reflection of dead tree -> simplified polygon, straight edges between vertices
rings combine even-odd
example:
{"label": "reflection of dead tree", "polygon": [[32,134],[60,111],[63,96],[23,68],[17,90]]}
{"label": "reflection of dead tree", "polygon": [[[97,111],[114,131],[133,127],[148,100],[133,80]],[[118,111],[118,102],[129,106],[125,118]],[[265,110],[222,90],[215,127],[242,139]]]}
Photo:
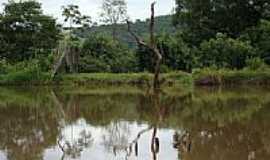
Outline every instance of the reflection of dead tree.
{"label": "reflection of dead tree", "polygon": [[192,143],[192,139],[190,133],[186,131],[186,133],[185,131],[182,135],[176,132],[173,137],[173,147],[177,149],[181,152],[187,153],[185,152],[191,152]]}
{"label": "reflection of dead tree", "polygon": [[126,159],[131,155],[133,146],[134,146],[135,150],[134,148],[135,154],[135,156],[138,156],[138,149],[139,145],[138,147],[138,142],[141,136],[142,135],[152,129],[152,127],[150,127],[148,128],[143,130],[139,132],[134,140],[129,144],[128,149],[129,149],[128,151],[130,152],[127,152]]}
{"label": "reflection of dead tree", "polygon": [[157,129],[158,128],[154,127],[152,135],[151,144],[151,151],[153,156],[153,160],[156,160],[157,159],[157,155],[159,151],[159,139],[156,135],[157,133]]}
{"label": "reflection of dead tree", "polygon": [[[106,126],[106,130],[108,134],[103,135],[103,144],[108,151],[113,151],[114,155],[116,155],[118,151],[125,151],[126,147],[128,144],[128,138],[130,134],[130,130],[128,125],[126,124],[128,123],[114,122],[107,127]],[[107,135],[109,136],[106,136]]]}
{"label": "reflection of dead tree", "polygon": [[160,81],[159,77],[160,73],[160,67],[162,59],[162,56],[156,44],[155,39],[154,31],[155,23],[155,18],[154,20],[155,13],[155,9],[154,7],[156,3],[155,2],[151,4],[151,14],[149,30],[150,34],[150,43],[148,44],[141,38],[134,33],[131,29],[131,26],[129,21],[127,19],[128,31],[134,38],[139,46],[142,46],[147,48],[151,50],[155,55],[155,65],[154,78],[153,87],[155,88],[159,88],[160,86]]}
{"label": "reflection of dead tree", "polygon": [[58,118],[62,120],[63,124],[60,125],[60,127],[64,127],[66,121],[70,121],[70,119],[75,118],[77,118],[79,114],[80,110],[79,110],[80,108],[78,104],[78,96],[69,96],[66,104],[62,99],[62,102],[60,96],[58,96],[52,89],[51,93],[51,96],[54,103],[58,110],[57,113]]}
{"label": "reflection of dead tree", "polygon": [[57,113],[60,113],[59,117],[61,118],[59,119],[65,119],[66,117],[66,115],[64,109],[63,110],[64,106],[63,103],[60,101],[54,91],[52,89],[51,94],[51,96],[54,103],[57,107],[59,110]]}
{"label": "reflection of dead tree", "polygon": [[[65,139],[65,138],[61,133],[58,137],[57,143],[59,148],[60,148],[63,153],[62,158],[60,159],[64,160],[66,156],[69,156],[73,158],[73,159],[79,157],[80,157],[81,153],[82,152],[84,148],[89,148],[93,141],[91,133],[86,131],[87,130],[83,130],[80,134],[79,136],[81,136],[75,141],[71,142]],[[58,112],[59,119],[61,119],[60,129],[62,129],[64,128],[69,117],[67,115],[64,109],[65,105],[57,96],[54,91],[51,91],[51,96],[54,102],[58,109],[57,114]],[[72,110],[72,114],[76,113],[77,112],[73,110],[73,106],[75,106],[76,109],[78,107],[76,103],[76,99],[73,98],[75,97],[70,97],[67,104],[67,108]]]}
{"label": "reflection of dead tree", "polygon": [[139,140],[143,134],[151,130],[154,127],[148,127],[148,128],[141,130],[137,135],[133,141],[126,146],[122,146],[114,145],[113,147],[113,151],[116,156],[116,150],[120,148],[124,150],[126,153],[126,158],[127,160],[129,156],[130,157],[133,152],[133,147],[134,149],[135,156],[138,156],[138,147],[139,149],[138,142]]}
{"label": "reflection of dead tree", "polygon": [[58,140],[57,143],[63,154],[61,160],[64,160],[66,156],[69,156],[73,158],[77,158],[81,156],[81,152],[82,152],[84,148],[89,148],[93,141],[91,133],[87,133],[84,129],[80,134],[80,138],[73,142],[72,143],[67,140],[64,140],[64,137],[61,135]]}

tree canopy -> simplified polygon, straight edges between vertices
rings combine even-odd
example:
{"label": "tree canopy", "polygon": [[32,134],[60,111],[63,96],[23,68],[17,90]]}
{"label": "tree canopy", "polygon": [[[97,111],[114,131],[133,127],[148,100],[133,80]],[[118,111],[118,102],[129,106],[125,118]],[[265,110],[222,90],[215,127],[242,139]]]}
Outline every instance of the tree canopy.
{"label": "tree canopy", "polygon": [[27,60],[32,58],[39,54],[48,54],[57,44],[57,42],[60,37],[60,29],[56,23],[55,19],[42,13],[41,4],[35,1],[31,0],[32,1],[22,1],[18,2],[10,1],[4,6],[4,10],[0,17],[0,45],[1,43],[0,52],[0,56],[12,62]]}
{"label": "tree canopy", "polygon": [[203,40],[208,39],[214,37],[218,32],[226,34],[234,38],[238,37],[245,30],[250,27],[258,25],[261,19],[270,20],[270,5],[269,0],[176,0],[176,13],[174,17],[174,24],[179,25],[185,29],[187,38],[194,43],[199,43]]}

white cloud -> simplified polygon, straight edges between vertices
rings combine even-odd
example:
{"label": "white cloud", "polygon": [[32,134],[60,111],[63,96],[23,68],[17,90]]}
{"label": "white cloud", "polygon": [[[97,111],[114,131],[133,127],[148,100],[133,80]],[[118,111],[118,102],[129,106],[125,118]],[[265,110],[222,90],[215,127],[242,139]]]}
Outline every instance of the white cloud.
{"label": "white cloud", "polygon": [[[90,15],[93,19],[97,21],[99,18],[100,9],[102,1],[103,0],[38,0],[42,3],[44,12],[57,18],[61,21],[61,8],[63,5],[72,4],[70,3],[79,5],[81,12],[84,14]],[[149,17],[150,13],[150,5],[153,0],[127,0],[128,8],[128,13],[129,15],[133,20],[138,19],[144,19]],[[156,15],[162,15],[169,14],[172,12],[174,5],[174,1],[176,0],[155,0],[157,1],[156,10]],[[6,0],[0,0],[0,4],[1,4],[8,1]],[[2,10],[3,6],[2,7],[1,5],[0,10]]]}

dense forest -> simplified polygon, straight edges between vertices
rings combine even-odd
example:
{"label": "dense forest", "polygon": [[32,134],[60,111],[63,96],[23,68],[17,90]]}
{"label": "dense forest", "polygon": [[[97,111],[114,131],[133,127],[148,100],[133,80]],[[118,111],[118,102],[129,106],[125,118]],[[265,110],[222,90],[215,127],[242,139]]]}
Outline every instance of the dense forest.
{"label": "dense forest", "polygon": [[[57,75],[64,73],[123,73],[154,72],[153,67],[155,63],[153,53],[150,49],[137,43],[134,38],[128,31],[128,27],[125,21],[127,8],[124,0],[120,0],[119,3],[103,4],[104,13],[100,16],[104,23],[100,25],[91,21],[91,17],[81,14],[79,6],[73,5],[63,6],[63,16],[65,20],[65,26],[59,25],[53,17],[44,14],[41,8],[42,4],[34,0],[14,2],[10,1],[4,5],[4,9],[0,15],[0,72],[2,79],[28,80],[30,78],[40,80],[50,77],[52,72]],[[253,70],[266,70],[270,62],[270,5],[269,0],[252,0],[218,1],[206,0],[202,1],[188,0],[176,0],[176,6],[174,15],[160,16],[155,18],[155,33],[154,40],[159,51],[162,55],[161,72],[182,71],[191,73],[199,69],[206,68],[238,70],[248,69]],[[149,29],[150,19],[144,21],[138,20],[131,23],[131,30],[147,42],[150,35]],[[119,12],[107,13],[110,7],[117,8]]]}

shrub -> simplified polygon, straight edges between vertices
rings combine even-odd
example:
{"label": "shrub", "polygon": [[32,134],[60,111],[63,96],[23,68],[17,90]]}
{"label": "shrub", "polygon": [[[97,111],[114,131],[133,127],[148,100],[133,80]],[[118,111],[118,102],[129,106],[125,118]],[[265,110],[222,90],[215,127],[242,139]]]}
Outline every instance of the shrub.
{"label": "shrub", "polygon": [[259,56],[268,64],[270,64],[270,21],[268,20],[261,20],[259,24],[246,30],[241,36],[241,40],[250,41],[253,47],[257,48]]}
{"label": "shrub", "polygon": [[200,46],[200,60],[204,66],[208,67],[214,65],[220,68],[241,69],[245,67],[247,59],[250,59],[258,56],[256,54],[256,49],[251,46],[249,42],[241,41],[238,39],[234,39],[230,38],[223,34],[219,33],[220,34],[217,34],[216,38],[211,39],[208,41],[204,41]]}
{"label": "shrub", "polygon": [[269,71],[259,70],[255,71],[251,70],[244,69],[246,70],[235,70],[221,69],[203,68],[205,69],[196,70],[193,74],[194,83],[197,85],[248,85],[246,84],[255,85],[269,85],[270,83],[270,73]]}
{"label": "shrub", "polygon": [[268,67],[265,63],[261,58],[251,58],[253,59],[248,59],[246,63],[247,63],[247,69],[254,70],[264,70],[268,68]]}
{"label": "shrub", "polygon": [[0,60],[0,74],[6,74],[7,72],[8,64],[6,60],[5,59],[1,59],[3,60]]}
{"label": "shrub", "polygon": [[36,59],[32,59],[34,60],[20,62],[12,65],[4,62],[5,61],[1,61],[0,65],[4,65],[6,67],[3,67],[1,72],[2,74],[0,78],[1,83],[9,84],[10,83],[30,83],[36,81],[46,81],[50,80],[50,76],[49,73],[43,72],[42,72],[41,68],[40,61]]}
{"label": "shrub", "polygon": [[[195,52],[183,41],[182,37],[183,36],[178,33],[176,35],[172,35],[163,33],[164,34],[161,34],[157,35],[156,40],[157,38],[157,45],[163,57],[162,64],[163,64],[162,69],[163,72],[174,70],[191,71],[192,68],[197,65]],[[153,72],[154,64],[153,60],[155,56],[153,55],[152,51],[144,47],[139,47],[137,50],[137,54],[136,54],[138,61],[139,71],[143,71],[147,70],[148,71]]]}
{"label": "shrub", "polygon": [[136,67],[135,66],[135,57],[133,53],[125,46],[121,44],[117,41],[115,41],[110,37],[103,35],[93,35],[89,37],[88,37],[83,44],[80,56],[80,61],[79,65],[80,71],[81,73],[98,72],[107,72],[120,73],[134,71]]}

